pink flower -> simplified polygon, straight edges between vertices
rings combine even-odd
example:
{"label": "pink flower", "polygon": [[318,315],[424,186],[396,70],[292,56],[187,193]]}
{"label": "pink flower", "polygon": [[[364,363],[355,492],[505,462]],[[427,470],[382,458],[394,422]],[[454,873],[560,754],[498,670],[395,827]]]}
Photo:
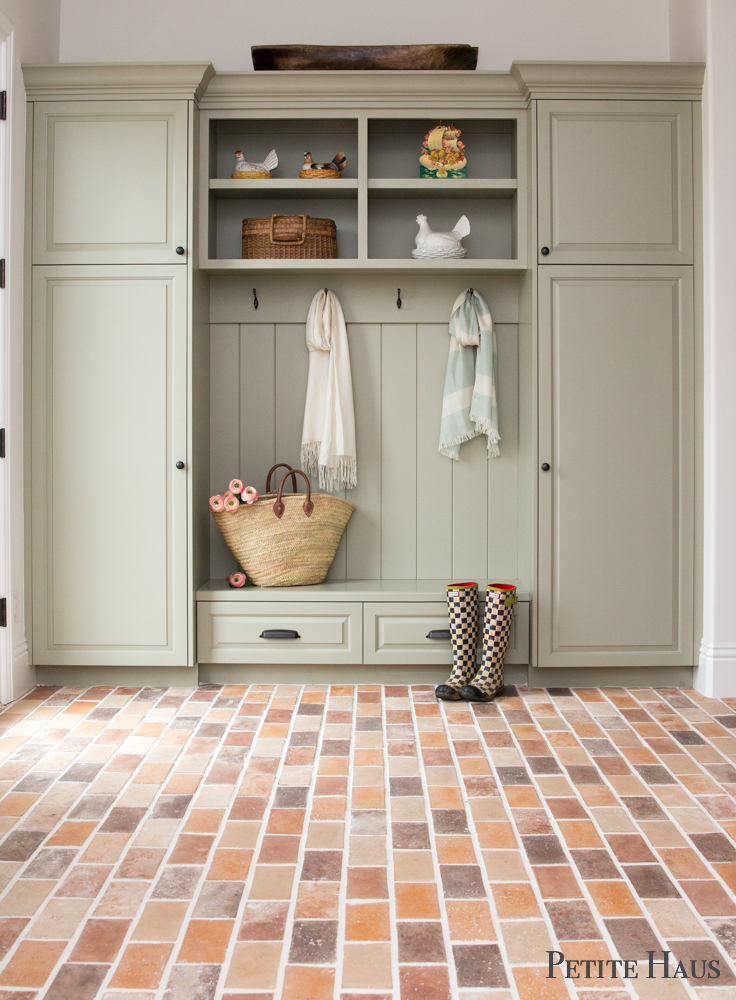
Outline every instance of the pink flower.
{"label": "pink flower", "polygon": [[233,496],[233,494],[229,489],[225,491],[224,491],[222,495],[223,499],[227,499],[227,497],[232,496]]}
{"label": "pink flower", "polygon": [[230,495],[225,498],[224,503],[224,510],[231,513],[237,511],[240,505],[238,499],[234,496]]}
{"label": "pink flower", "polygon": [[242,498],[245,503],[252,504],[257,500],[259,495],[257,491],[254,487],[248,486],[242,490]]}
{"label": "pink flower", "polygon": [[209,499],[209,503],[210,509],[214,512],[222,512],[225,507],[225,502],[223,497],[219,495],[215,495]]}
{"label": "pink flower", "polygon": [[229,580],[229,585],[234,588],[241,588],[245,586],[246,580],[246,575],[242,572],[235,572],[230,575]]}
{"label": "pink flower", "polygon": [[245,486],[240,479],[233,479],[229,484],[229,490],[234,494],[240,494]]}

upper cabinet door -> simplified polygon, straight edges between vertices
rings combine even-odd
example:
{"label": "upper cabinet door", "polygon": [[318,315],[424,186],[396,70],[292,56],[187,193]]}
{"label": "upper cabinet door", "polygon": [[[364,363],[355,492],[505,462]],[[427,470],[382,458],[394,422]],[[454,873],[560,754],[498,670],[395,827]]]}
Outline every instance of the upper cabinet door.
{"label": "upper cabinet door", "polygon": [[693,263],[692,110],[690,102],[631,101],[538,101],[538,263],[689,264]]}
{"label": "upper cabinet door", "polygon": [[178,101],[35,103],[34,110],[33,248],[34,264],[86,263],[184,263],[187,255],[175,253],[177,247],[187,248],[188,102]]}

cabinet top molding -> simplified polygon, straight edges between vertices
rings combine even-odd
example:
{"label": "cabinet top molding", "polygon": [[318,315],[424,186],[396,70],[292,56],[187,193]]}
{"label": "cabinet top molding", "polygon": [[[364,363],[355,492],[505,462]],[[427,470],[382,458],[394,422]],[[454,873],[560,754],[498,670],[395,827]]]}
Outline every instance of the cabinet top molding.
{"label": "cabinet top molding", "polygon": [[27,64],[22,67],[26,94],[29,100],[108,99],[112,98],[191,99],[200,100],[216,71],[210,62],[150,62],[145,63],[76,63],[41,65]]}
{"label": "cabinet top molding", "polygon": [[28,99],[45,100],[132,98],[185,98],[197,100],[203,109],[347,109],[390,109],[454,107],[473,108],[523,108],[534,98],[596,97],[700,100],[705,66],[696,63],[642,62],[522,62],[513,63],[509,72],[485,71],[464,72],[394,71],[217,72],[206,62],[97,63],[26,65],[22,68]]}

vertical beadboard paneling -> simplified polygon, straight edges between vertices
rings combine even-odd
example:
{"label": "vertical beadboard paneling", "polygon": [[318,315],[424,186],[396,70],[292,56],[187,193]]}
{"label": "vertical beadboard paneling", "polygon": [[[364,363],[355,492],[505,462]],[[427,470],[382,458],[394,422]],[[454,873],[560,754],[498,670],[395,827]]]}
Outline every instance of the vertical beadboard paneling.
{"label": "vertical beadboard paneling", "polygon": [[287,463],[295,468],[300,468],[300,454],[308,371],[308,351],[306,345],[304,325],[292,324],[277,324],[276,329],[276,347],[275,354],[276,376],[275,411],[275,461]]}
{"label": "vertical beadboard paneling", "polygon": [[516,579],[518,571],[518,543],[517,466],[518,442],[518,326],[497,324],[496,329],[498,353],[498,395],[500,446],[500,458],[488,461],[488,575],[500,579],[508,578]]}
{"label": "vertical beadboard paneling", "polygon": [[357,488],[345,494],[357,507],[351,518],[346,532],[347,546],[346,579],[381,579],[381,329],[380,325],[348,324],[356,424],[356,439],[358,459]]}
{"label": "vertical beadboard paneling", "polygon": [[416,326],[412,324],[383,324],[382,329],[382,367],[381,434],[382,441],[381,476],[382,579],[410,579],[416,577],[416,393]]}
{"label": "vertical beadboard paneling", "polygon": [[[211,325],[210,358],[210,401],[211,410],[210,433],[210,485],[211,495],[224,492],[232,476],[239,475],[240,466],[239,443],[240,379],[240,362],[239,329],[237,325]],[[213,519],[210,526],[210,572],[212,578],[223,578],[237,569],[237,564],[223,540]]]}
{"label": "vertical beadboard paneling", "polygon": [[275,329],[273,324],[242,324],[240,328],[240,458],[238,474],[247,485],[254,485],[259,492],[264,491],[267,472],[275,461],[275,430],[273,417],[275,402]]}
{"label": "vertical beadboard paneling", "polygon": [[438,453],[442,398],[449,346],[448,328],[446,324],[425,324],[417,326],[417,451],[416,536],[417,542],[416,575],[418,579],[442,579],[452,576],[453,516],[453,461]]}
{"label": "vertical beadboard paneling", "polygon": [[487,574],[488,516],[488,479],[486,437],[481,436],[464,443],[461,448],[460,461],[452,462],[453,472],[453,565],[453,576],[468,579],[485,578]]}

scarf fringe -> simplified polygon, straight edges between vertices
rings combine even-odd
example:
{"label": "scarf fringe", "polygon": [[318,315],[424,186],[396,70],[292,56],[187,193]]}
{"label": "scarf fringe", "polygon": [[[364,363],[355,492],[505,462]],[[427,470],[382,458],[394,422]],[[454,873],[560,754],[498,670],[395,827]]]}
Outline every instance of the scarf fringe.
{"label": "scarf fringe", "polygon": [[318,474],[319,486],[321,490],[332,492],[356,488],[357,483],[357,464],[355,456],[336,456],[336,466],[326,466],[319,463],[320,442],[310,442],[302,445],[301,452],[301,461],[303,470],[313,476]]}
{"label": "scarf fringe", "polygon": [[487,450],[489,458],[496,458],[500,457],[500,450],[498,446],[501,440],[498,431],[494,428],[490,419],[482,417],[473,417],[471,414],[471,419],[475,422],[478,434],[485,434],[487,437]]}

